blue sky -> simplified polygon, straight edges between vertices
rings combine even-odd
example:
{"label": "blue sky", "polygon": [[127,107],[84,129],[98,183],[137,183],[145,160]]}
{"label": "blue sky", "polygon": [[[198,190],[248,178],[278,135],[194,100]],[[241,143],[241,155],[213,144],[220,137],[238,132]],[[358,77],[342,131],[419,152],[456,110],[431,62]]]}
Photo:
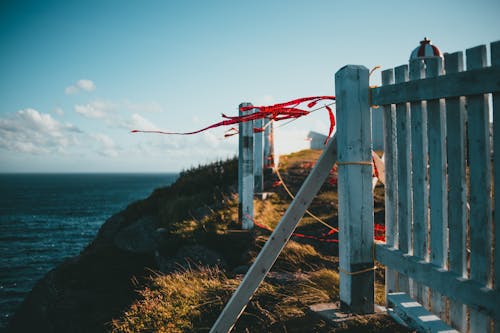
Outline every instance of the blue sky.
{"label": "blue sky", "polygon": [[[190,131],[218,121],[221,113],[236,114],[238,103],[248,101],[260,106],[305,96],[332,95],[334,91],[333,73],[346,64],[362,64],[369,68],[379,64],[385,69],[406,63],[410,53],[426,35],[444,52],[453,52],[500,39],[500,0],[454,1],[228,1],[2,1],[0,9],[0,172],[174,172],[202,163],[235,155],[237,151],[237,137],[223,139],[223,129],[215,130],[194,136],[173,136],[130,134],[131,129],[158,129],[176,131]],[[309,130],[328,132],[328,118],[326,113],[317,112],[277,130],[277,150],[283,153],[306,147],[305,137]],[[374,84],[379,82],[379,74],[372,78]]]}

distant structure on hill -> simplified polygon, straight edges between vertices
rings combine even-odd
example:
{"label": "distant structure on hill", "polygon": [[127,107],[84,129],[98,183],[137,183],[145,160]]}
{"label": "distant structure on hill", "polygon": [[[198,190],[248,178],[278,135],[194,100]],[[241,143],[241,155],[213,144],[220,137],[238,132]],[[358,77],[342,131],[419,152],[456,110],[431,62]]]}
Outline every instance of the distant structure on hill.
{"label": "distant structure on hill", "polygon": [[[374,109],[372,113],[372,135],[373,149],[381,151],[383,150],[383,134],[382,111]],[[323,134],[314,131],[310,131],[307,136],[307,139],[310,143],[310,149],[324,149],[327,136]]]}
{"label": "distant structure on hill", "polygon": [[307,136],[307,140],[310,141],[310,149],[323,149],[325,146],[325,141],[327,138],[327,136],[320,133],[314,131],[310,131]]}

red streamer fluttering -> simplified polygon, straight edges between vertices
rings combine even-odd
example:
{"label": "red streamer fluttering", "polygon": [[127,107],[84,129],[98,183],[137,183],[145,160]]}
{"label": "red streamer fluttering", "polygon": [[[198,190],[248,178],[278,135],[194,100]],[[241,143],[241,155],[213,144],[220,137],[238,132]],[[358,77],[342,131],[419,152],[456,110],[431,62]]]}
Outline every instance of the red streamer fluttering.
{"label": "red streamer fluttering", "polygon": [[[256,112],[235,116],[228,116],[222,113],[222,117],[226,119],[216,123],[195,131],[189,132],[170,132],[155,130],[132,130],[131,133],[150,133],[176,135],[191,135],[200,133],[213,128],[224,126],[228,126],[236,124],[265,118],[276,121],[298,118],[309,114],[312,110],[306,110],[299,108],[300,105],[307,102],[306,108],[311,109],[320,101],[327,100],[335,101],[335,96],[314,96],[295,99],[284,103],[281,103],[270,106],[250,106],[240,107],[242,113],[252,110],[258,110]],[[329,134],[327,140],[332,134],[335,124],[335,119],[332,109],[327,105],[323,106],[326,108],[329,114],[330,124]],[[257,128],[253,130],[259,132],[264,129]],[[237,133],[233,133],[224,136],[230,136]]]}

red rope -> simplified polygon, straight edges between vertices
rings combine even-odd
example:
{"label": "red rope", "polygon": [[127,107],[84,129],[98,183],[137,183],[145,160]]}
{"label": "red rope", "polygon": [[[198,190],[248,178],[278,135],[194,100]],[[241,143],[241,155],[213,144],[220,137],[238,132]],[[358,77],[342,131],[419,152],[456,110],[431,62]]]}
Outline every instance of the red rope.
{"label": "red rope", "polygon": [[[222,113],[222,117],[226,119],[198,130],[189,132],[171,132],[155,130],[132,130],[131,133],[150,133],[174,135],[188,135],[197,134],[210,129],[223,126],[230,126],[238,123],[242,123],[265,118],[278,121],[298,118],[307,115],[314,110],[305,110],[298,107],[302,104],[308,102],[306,106],[307,109],[313,108],[319,101],[326,100],[335,100],[335,96],[315,96],[296,99],[290,101],[269,106],[250,106],[240,107],[241,113],[256,109],[256,112],[235,116],[228,116]],[[327,104],[325,107],[329,113],[330,125],[329,134],[327,140],[332,134],[335,124],[335,118],[332,110]],[[235,132],[225,136],[230,136],[236,134]],[[262,129],[254,129],[254,131],[262,131]]]}

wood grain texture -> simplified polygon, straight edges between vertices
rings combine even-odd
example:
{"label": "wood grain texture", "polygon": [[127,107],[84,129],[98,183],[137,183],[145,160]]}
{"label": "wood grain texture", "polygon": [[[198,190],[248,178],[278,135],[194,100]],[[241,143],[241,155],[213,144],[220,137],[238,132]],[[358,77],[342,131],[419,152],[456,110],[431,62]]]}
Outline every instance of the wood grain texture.
{"label": "wood grain texture", "polygon": [[[447,154],[448,162],[448,216],[449,238],[449,269],[459,275],[466,277],[466,234],[467,226],[466,175],[465,122],[466,118],[465,99],[458,97],[454,97],[446,99]],[[450,300],[450,319],[452,326],[460,331],[465,331],[467,327],[466,316],[466,306],[456,301]],[[463,52],[458,52],[445,55],[445,67],[446,75],[463,71],[464,69]]]}
{"label": "wood grain texture", "polygon": [[468,70],[464,72],[442,76],[438,78],[430,78],[398,84],[378,87],[371,90],[372,101],[372,105],[382,105],[416,101],[473,95],[500,91],[500,68],[496,67],[488,67],[486,68]]}
{"label": "wood grain texture", "polygon": [[[396,174],[397,170],[396,166],[397,158],[396,153],[397,149],[396,132],[395,126],[396,122],[395,117],[395,106],[389,104],[383,106],[384,145],[385,181],[385,215],[386,237],[386,245],[394,246],[397,233],[397,178]],[[385,288],[387,293],[396,291],[398,277],[397,272],[387,267],[385,276],[386,282]],[[394,83],[394,69],[389,69],[382,72],[382,85],[389,85]]]}
{"label": "wood grain texture", "polygon": [[[340,298],[341,304],[347,306],[351,312],[361,314],[374,312],[374,272],[370,271],[360,274],[352,275],[344,273],[359,271],[374,266],[372,251],[374,233],[373,224],[372,165],[340,164],[338,172],[338,189],[339,243],[343,245],[339,247],[340,285]],[[339,161],[344,163],[365,161],[372,162],[371,137],[371,116],[368,98],[368,69],[362,66],[355,66],[351,65],[342,68],[335,74],[336,96],[338,153]]]}
{"label": "wood grain texture", "polygon": [[[411,236],[412,225],[411,208],[411,189],[410,134],[410,124],[409,103],[400,103],[396,105],[396,125],[397,147],[397,181],[398,185],[397,204],[398,228],[398,239],[397,244],[399,249],[407,254],[410,249],[410,245],[412,241]],[[404,82],[408,81],[408,66],[404,65],[395,68],[395,79],[396,83]],[[399,291],[409,293],[409,282],[408,278],[399,273]]]}
{"label": "wood grain texture", "polygon": [[[490,156],[488,100],[486,95],[469,96],[467,100],[468,116],[470,187],[470,278],[486,286],[491,282],[490,270],[491,259],[492,239],[491,234],[492,230],[491,201],[491,169]],[[466,50],[467,71],[486,66],[486,46],[483,45]],[[470,317],[470,332],[486,332],[489,327],[489,320],[484,314],[477,311],[471,310]]]}

